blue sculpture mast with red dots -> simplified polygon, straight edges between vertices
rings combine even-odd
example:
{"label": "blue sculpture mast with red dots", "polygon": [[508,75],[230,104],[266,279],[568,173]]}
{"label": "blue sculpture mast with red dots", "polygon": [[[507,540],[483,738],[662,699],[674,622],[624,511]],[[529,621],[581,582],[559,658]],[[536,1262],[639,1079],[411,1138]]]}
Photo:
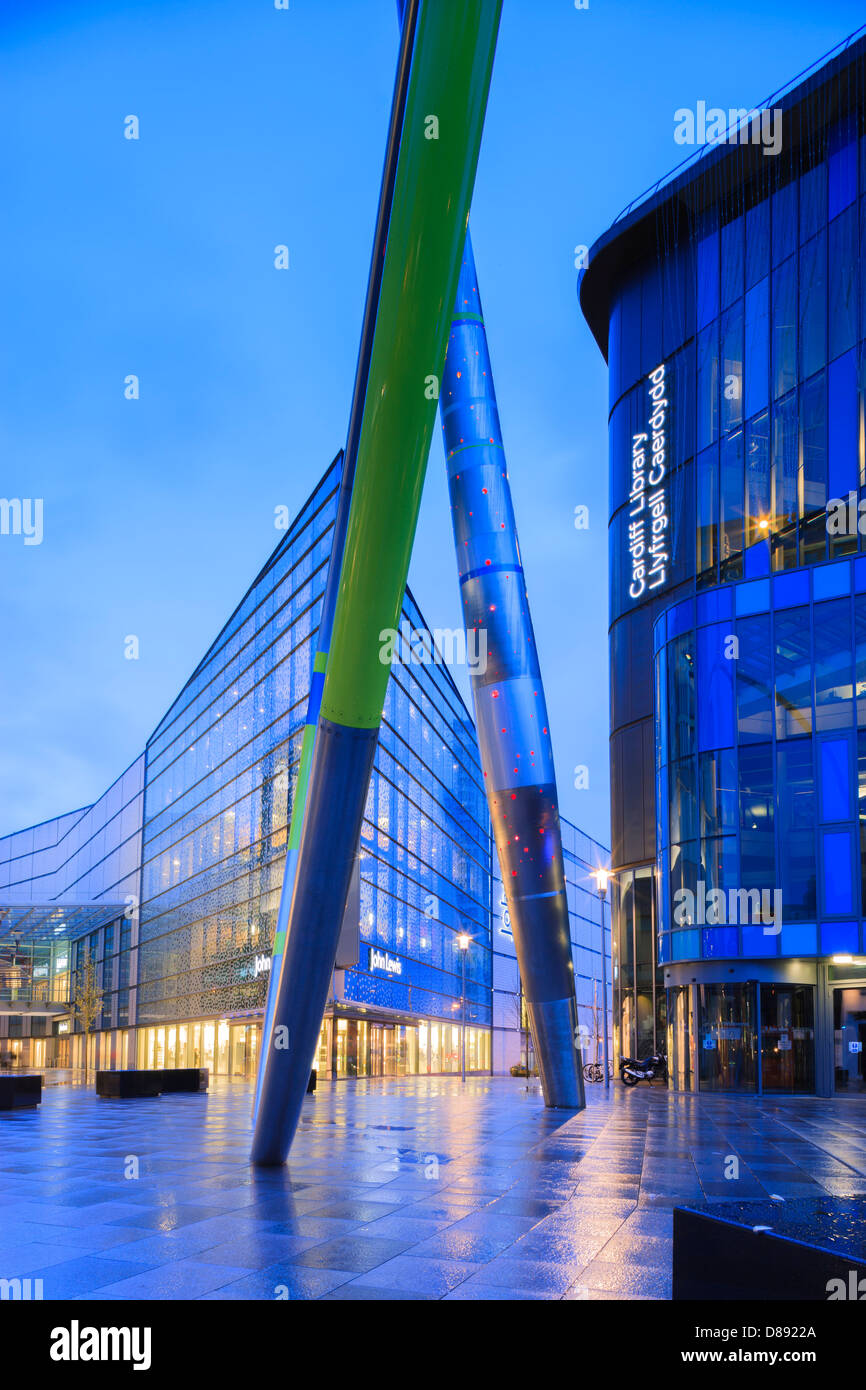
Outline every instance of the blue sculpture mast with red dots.
{"label": "blue sculpture mast with red dots", "polygon": [[454,537],[466,632],[486,636],[487,663],[479,662],[471,678],[479,746],[487,796],[544,1099],[548,1106],[578,1109],[585,1104],[580,1053],[577,1046],[577,1015],[558,803],[548,718],[520,553],[471,241],[467,233],[440,395],[440,412],[447,464]]}

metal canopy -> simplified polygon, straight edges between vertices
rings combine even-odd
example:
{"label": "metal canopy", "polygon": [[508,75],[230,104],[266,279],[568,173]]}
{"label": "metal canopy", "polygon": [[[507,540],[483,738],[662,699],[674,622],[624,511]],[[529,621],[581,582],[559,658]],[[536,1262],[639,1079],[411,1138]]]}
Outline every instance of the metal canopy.
{"label": "metal canopy", "polygon": [[11,903],[0,900],[0,939],[13,936],[32,941],[73,940],[115,920],[127,911],[127,903],[57,901],[46,903]]}

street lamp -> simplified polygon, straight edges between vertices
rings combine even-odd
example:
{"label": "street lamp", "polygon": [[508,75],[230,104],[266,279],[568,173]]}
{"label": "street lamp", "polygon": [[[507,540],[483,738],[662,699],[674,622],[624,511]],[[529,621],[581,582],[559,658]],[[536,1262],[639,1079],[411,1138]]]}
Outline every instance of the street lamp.
{"label": "street lamp", "polygon": [[607,989],[606,949],[604,919],[604,905],[607,894],[608,885],[614,877],[613,872],[600,866],[592,875],[595,880],[601,904],[601,947],[602,969],[603,1019],[603,1049],[604,1083],[605,1091],[609,1093],[610,1085],[608,1049]]}
{"label": "street lamp", "polygon": [[466,968],[466,960],[471,938],[467,933],[462,932],[457,935],[456,944],[461,956],[461,1014],[462,1018],[461,1027],[461,1067],[462,1083],[465,1084],[466,1075],[465,1056],[466,1006],[466,990],[465,986]]}

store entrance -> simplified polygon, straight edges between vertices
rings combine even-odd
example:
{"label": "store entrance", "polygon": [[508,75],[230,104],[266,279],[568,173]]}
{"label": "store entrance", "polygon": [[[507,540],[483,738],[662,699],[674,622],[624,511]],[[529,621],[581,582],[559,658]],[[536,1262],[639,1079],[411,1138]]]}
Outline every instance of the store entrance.
{"label": "store entrance", "polygon": [[675,1085],[688,1077],[691,1054],[698,1054],[699,1090],[764,1093],[813,1093],[815,1089],[815,1047],[814,986],[749,982],[697,986],[699,1029],[696,1049],[688,1048],[689,1001],[670,990],[669,1009],[672,1024],[669,1061]]}
{"label": "store entrance", "polygon": [[866,1091],[866,1071],[863,1066],[866,1053],[866,988],[855,987],[833,989],[834,1031],[834,1068],[836,1092],[857,1094]]}
{"label": "store entrance", "polygon": [[258,1055],[259,1029],[257,1025],[232,1025],[230,1047],[231,1066],[230,1075],[251,1079],[256,1075]]}

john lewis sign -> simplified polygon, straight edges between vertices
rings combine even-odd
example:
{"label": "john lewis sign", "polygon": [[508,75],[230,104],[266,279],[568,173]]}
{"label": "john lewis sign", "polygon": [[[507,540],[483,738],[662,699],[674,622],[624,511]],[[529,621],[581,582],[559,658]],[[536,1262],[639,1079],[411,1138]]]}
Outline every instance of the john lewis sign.
{"label": "john lewis sign", "polygon": [[383,971],[391,975],[402,975],[402,963],[400,959],[374,947],[369,947],[369,968],[370,972]]}

